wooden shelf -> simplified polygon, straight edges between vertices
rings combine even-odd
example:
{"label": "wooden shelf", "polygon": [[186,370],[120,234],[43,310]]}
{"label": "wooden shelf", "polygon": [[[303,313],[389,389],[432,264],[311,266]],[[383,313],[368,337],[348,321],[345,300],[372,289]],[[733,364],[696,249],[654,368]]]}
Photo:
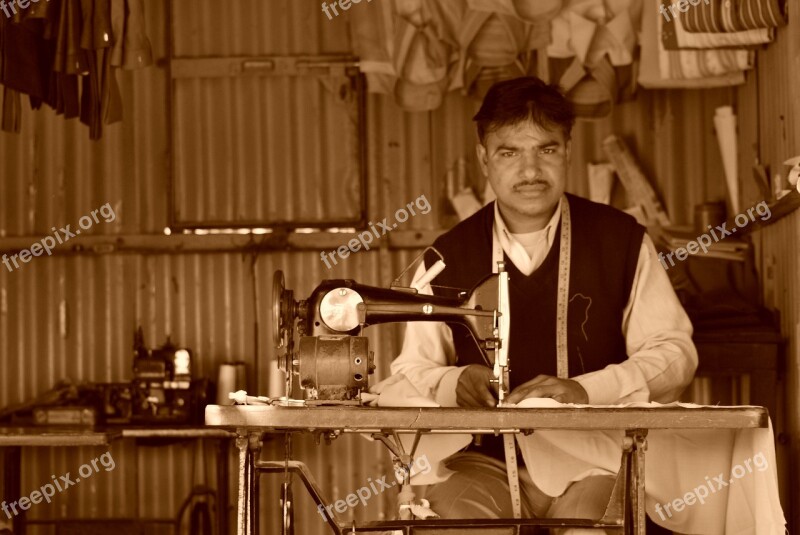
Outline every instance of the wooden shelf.
{"label": "wooden shelf", "polygon": [[[790,193],[778,200],[768,203],[771,215],[770,219],[763,221],[757,219],[741,229],[742,234],[748,234],[754,231],[759,230],[771,225],[790,214],[800,207],[800,194],[796,189],[792,189]],[[728,228],[737,228],[733,219],[728,219]]]}

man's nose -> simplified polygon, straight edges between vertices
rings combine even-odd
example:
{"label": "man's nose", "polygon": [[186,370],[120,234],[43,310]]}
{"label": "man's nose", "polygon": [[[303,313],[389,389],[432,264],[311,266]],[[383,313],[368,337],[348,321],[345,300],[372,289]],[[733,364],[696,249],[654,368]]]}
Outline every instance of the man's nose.
{"label": "man's nose", "polygon": [[523,155],[522,166],[521,170],[524,177],[528,179],[532,179],[538,177],[540,170],[539,166],[540,162],[538,156],[532,153],[527,153]]}

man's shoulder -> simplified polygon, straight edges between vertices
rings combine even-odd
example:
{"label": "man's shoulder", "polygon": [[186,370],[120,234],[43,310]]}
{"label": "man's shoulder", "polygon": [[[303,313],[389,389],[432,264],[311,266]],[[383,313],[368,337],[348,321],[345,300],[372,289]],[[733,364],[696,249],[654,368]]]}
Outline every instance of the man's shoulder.
{"label": "man's shoulder", "polygon": [[492,224],[494,219],[494,202],[491,202],[466,219],[460,222],[436,239],[435,243],[443,246],[448,245],[464,245],[464,239],[476,239],[480,234],[491,233]]}
{"label": "man's shoulder", "polygon": [[[492,265],[490,261],[492,246],[492,227],[494,215],[494,203],[490,203],[474,214],[458,224],[435,240],[433,246],[442,256],[448,268],[434,280],[439,284],[469,289],[475,282],[485,275],[484,271]],[[433,251],[428,251],[425,256],[425,265],[429,267],[439,258]],[[480,261],[485,258],[485,262]]]}

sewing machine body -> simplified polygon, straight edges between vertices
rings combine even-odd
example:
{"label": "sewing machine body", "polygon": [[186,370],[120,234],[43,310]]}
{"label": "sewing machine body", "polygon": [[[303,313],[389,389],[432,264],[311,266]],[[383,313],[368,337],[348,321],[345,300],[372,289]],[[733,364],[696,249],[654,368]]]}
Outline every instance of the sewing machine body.
{"label": "sewing machine body", "polygon": [[[383,288],[364,285],[352,280],[324,280],[316,287],[308,298],[299,302],[294,301],[292,291],[285,288],[283,272],[279,271],[274,275],[273,287],[274,339],[276,347],[286,349],[279,366],[286,375],[287,397],[291,397],[293,379],[297,375],[306,402],[313,404],[359,404],[360,394],[368,388],[368,378],[375,368],[373,355],[363,331],[368,326],[393,322],[424,321],[441,321],[465,326],[486,358],[487,365],[494,365],[501,386],[507,385],[507,360],[496,363],[495,352],[503,353],[502,329],[500,307],[504,273],[491,274],[470,291],[460,292],[456,298],[421,294],[412,288]],[[295,329],[300,337],[296,347],[294,343]],[[508,312],[503,320],[508,322]]]}

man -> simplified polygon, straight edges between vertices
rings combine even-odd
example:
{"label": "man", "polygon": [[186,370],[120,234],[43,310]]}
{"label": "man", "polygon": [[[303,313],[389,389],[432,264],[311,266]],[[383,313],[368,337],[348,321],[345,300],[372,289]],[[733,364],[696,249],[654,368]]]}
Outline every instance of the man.
{"label": "man", "polygon": [[[496,83],[489,91],[475,119],[478,131],[477,157],[498,199],[436,240],[434,246],[443,255],[447,268],[424,290],[443,295],[447,288],[470,288],[496,269],[497,260],[504,260],[510,279],[510,404],[529,398],[552,398],[563,403],[617,404],[632,401],[673,402],[692,379],[698,358],[691,339],[692,327],[657,259],[653,243],[632,217],[612,208],[564,193],[571,148],[570,134],[575,118],[570,104],[557,89],[532,76]],[[445,406],[494,407],[497,402],[492,373],[471,338],[455,326],[432,322],[408,323],[402,354],[392,364],[392,373],[403,373],[417,386],[430,389],[438,402]],[[485,518],[512,517],[512,511],[501,437],[483,436],[482,444],[450,458],[446,467],[456,472],[446,481],[430,488],[427,496],[433,510],[445,518]],[[572,483],[561,496],[551,497],[540,491],[524,470],[520,471],[524,517],[601,518],[611,492],[615,477],[609,473],[594,474]],[[568,378],[557,378],[557,329],[566,329]],[[557,325],[558,291],[568,296],[566,325]],[[569,255],[560,251],[563,239],[571,242]],[[568,237],[562,233],[566,216],[571,223]],[[568,285],[558,276],[569,266]]]}

